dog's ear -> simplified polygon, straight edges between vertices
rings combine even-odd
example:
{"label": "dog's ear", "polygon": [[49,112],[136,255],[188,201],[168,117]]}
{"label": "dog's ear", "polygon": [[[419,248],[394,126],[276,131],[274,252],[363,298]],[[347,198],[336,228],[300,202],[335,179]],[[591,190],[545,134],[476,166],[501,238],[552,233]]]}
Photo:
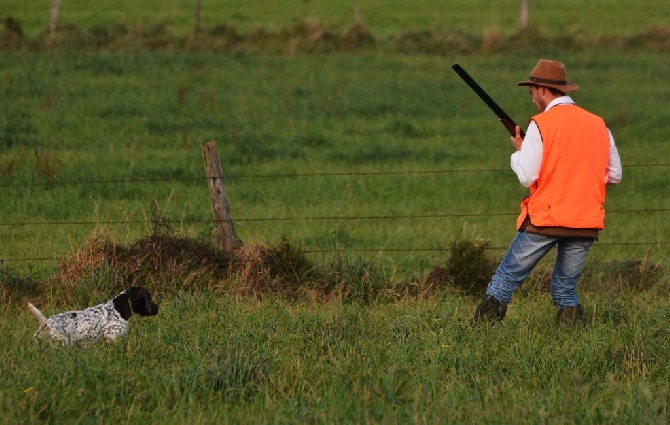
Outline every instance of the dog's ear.
{"label": "dog's ear", "polygon": [[158,314],[158,305],[152,301],[150,292],[142,287],[130,287],[127,292],[129,296],[129,302],[133,312],[142,316],[152,316]]}
{"label": "dog's ear", "polygon": [[118,311],[120,315],[124,320],[128,320],[132,314],[131,306],[129,300],[129,295],[127,291],[124,291],[113,299],[114,308]]}

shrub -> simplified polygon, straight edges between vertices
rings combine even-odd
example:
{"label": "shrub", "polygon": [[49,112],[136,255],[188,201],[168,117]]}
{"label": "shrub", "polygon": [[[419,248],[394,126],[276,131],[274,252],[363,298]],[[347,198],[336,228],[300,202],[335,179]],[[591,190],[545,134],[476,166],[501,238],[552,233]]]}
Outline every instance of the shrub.
{"label": "shrub", "polygon": [[463,240],[452,243],[450,247],[450,255],[444,266],[436,266],[428,273],[427,283],[436,288],[450,286],[467,295],[480,296],[484,294],[489,281],[495,270],[498,262],[488,253],[488,242]]}
{"label": "shrub", "polygon": [[664,266],[660,263],[654,262],[646,259],[630,259],[602,262],[604,261],[595,261],[585,269],[581,281],[584,287],[596,289],[605,287],[611,290],[624,290],[645,291],[663,283],[666,272]]}
{"label": "shrub", "polygon": [[318,272],[315,266],[306,256],[304,250],[289,241],[286,236],[282,236],[278,244],[274,246],[261,245],[244,246],[236,250],[233,271],[236,277],[233,290],[253,296],[259,296],[265,294],[272,294],[291,299],[295,299],[311,286],[313,281],[317,278]]}

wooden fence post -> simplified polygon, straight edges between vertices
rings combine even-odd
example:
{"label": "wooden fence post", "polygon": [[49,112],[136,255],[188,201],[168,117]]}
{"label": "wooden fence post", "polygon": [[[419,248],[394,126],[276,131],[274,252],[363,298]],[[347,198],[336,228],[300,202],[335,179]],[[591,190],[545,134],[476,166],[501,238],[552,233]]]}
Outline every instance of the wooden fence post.
{"label": "wooden fence post", "polygon": [[520,30],[524,31],[528,29],[529,19],[529,0],[521,0],[520,3],[520,13],[519,24]]}
{"label": "wooden fence post", "polygon": [[60,2],[60,0],[53,0],[52,2],[52,6],[50,11],[49,24],[49,31],[51,35],[54,35],[56,31],[57,25],[57,18],[59,10]]}
{"label": "wooden fence post", "polygon": [[194,35],[197,35],[201,30],[201,21],[200,17],[201,5],[201,0],[195,0],[194,15]]}
{"label": "wooden fence post", "polygon": [[229,202],[227,196],[224,184],[222,171],[220,166],[216,142],[213,141],[202,144],[202,149],[205,166],[205,172],[208,182],[211,200],[213,217],[216,227],[219,232],[221,248],[227,252],[231,252],[240,245],[239,239],[237,238],[230,212]]}

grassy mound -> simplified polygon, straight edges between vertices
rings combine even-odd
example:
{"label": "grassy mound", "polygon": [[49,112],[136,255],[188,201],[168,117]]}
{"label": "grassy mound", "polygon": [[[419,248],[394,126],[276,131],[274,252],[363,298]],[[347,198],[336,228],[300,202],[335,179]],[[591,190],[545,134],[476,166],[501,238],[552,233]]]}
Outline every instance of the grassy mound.
{"label": "grassy mound", "polygon": [[[424,275],[402,282],[391,282],[378,267],[361,259],[349,259],[342,253],[325,264],[315,264],[303,249],[283,236],[276,244],[243,245],[232,253],[224,252],[207,238],[183,238],[164,228],[156,227],[154,232],[127,245],[118,244],[102,231],[90,236],[84,245],[64,259],[53,276],[41,282],[29,276],[22,276],[8,268],[0,268],[0,302],[24,302],[28,300],[71,304],[74,298],[78,304],[90,304],[133,285],[141,285],[164,297],[184,292],[203,292],[251,299],[276,298],[291,301],[333,301],[365,305],[408,299],[424,299],[454,294],[481,297],[499,261],[490,255],[486,241],[458,241],[451,244],[449,255],[437,263]],[[586,266],[580,287],[584,291],[645,291],[667,282],[666,272],[661,264],[643,260],[630,260],[623,262],[596,262]],[[521,291],[547,291],[553,264],[548,261],[535,269]]]}

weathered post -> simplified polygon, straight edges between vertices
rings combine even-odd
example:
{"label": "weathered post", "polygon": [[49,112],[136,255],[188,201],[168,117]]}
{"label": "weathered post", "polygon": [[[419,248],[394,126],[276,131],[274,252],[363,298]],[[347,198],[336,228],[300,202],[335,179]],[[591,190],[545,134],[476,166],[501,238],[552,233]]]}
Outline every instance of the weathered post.
{"label": "weathered post", "polygon": [[213,216],[215,224],[220,236],[220,244],[222,249],[227,252],[231,252],[239,246],[239,240],[236,235],[232,219],[230,213],[230,208],[224,184],[222,171],[220,166],[216,142],[213,141],[202,144],[202,149],[205,166],[205,173],[208,180]]}
{"label": "weathered post", "polygon": [[362,16],[360,10],[360,1],[358,0],[352,0],[352,4],[354,19],[354,24],[358,26],[362,26],[363,22],[362,20]]}
{"label": "weathered post", "polygon": [[194,15],[194,34],[197,35],[201,30],[200,9],[201,11],[201,0],[195,0]]}
{"label": "weathered post", "polygon": [[49,31],[51,35],[54,35],[56,31],[57,25],[57,18],[59,10],[60,2],[60,0],[53,0],[52,2],[52,6],[50,11],[49,26]]}
{"label": "weathered post", "polygon": [[521,0],[520,3],[520,13],[519,22],[520,30],[524,31],[528,28],[529,20],[529,0]]}

